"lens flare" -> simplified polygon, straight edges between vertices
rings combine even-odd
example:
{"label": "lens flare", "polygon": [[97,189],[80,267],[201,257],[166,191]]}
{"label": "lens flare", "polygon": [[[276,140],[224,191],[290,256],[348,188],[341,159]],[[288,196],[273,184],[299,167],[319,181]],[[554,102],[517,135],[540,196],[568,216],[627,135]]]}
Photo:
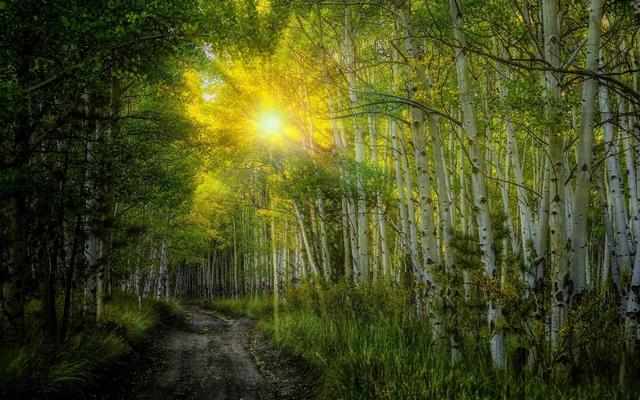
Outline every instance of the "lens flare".
{"label": "lens flare", "polygon": [[278,134],[282,132],[283,125],[283,121],[281,115],[272,111],[263,113],[259,118],[258,123],[260,131],[265,134],[270,135]]}

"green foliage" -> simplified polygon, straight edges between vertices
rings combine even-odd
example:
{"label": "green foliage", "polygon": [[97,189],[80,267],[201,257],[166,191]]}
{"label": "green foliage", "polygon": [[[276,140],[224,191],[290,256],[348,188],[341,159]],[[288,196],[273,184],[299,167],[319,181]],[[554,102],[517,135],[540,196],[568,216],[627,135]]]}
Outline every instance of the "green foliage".
{"label": "green foliage", "polygon": [[300,200],[316,197],[320,193],[329,198],[339,198],[341,194],[341,187],[337,186],[336,182],[340,180],[338,170],[334,164],[330,163],[331,160],[325,159],[315,160],[308,157],[300,156],[302,157],[293,157],[287,160],[288,171],[285,174],[285,178],[275,187],[281,192],[295,199]]}

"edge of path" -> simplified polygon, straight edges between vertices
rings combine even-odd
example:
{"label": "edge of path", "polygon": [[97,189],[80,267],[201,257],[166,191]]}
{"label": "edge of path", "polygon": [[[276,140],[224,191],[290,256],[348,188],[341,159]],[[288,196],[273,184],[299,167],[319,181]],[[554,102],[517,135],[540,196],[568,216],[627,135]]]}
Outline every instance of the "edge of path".
{"label": "edge of path", "polygon": [[156,343],[168,334],[171,330],[183,328],[186,323],[186,316],[183,310],[179,312],[168,315],[157,324],[141,342],[134,346],[130,352],[110,366],[101,374],[101,379],[92,385],[93,390],[84,397],[88,399],[105,400],[118,400],[127,399],[139,382],[143,381],[152,369],[152,365],[155,359],[154,354],[157,350]]}
{"label": "edge of path", "polygon": [[314,399],[316,395],[316,389],[320,376],[320,372],[301,357],[274,345],[270,337],[259,329],[255,323],[250,332],[248,349],[265,381],[270,387],[270,392],[274,393],[276,399],[297,400]]}
{"label": "edge of path", "polygon": [[201,304],[196,305],[223,320],[230,321],[243,319],[251,322],[246,346],[267,386],[265,392],[269,394],[265,399],[292,400],[311,400],[316,398],[316,389],[321,376],[320,371],[301,356],[279,347],[273,343],[272,338],[258,327],[258,319],[244,314],[228,313],[217,308],[213,304]]}

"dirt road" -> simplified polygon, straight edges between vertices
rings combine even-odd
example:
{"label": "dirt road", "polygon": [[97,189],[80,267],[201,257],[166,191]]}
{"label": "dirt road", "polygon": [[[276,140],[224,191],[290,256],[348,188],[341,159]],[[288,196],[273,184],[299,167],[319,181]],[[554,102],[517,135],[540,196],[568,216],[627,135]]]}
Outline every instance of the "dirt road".
{"label": "dirt road", "polygon": [[151,368],[146,371],[136,385],[131,398],[161,400],[168,399],[221,400],[303,399],[309,397],[304,394],[303,374],[298,374],[294,367],[288,366],[284,368],[277,366],[278,361],[260,362],[260,369],[256,362],[256,347],[265,347],[250,341],[250,333],[254,323],[248,319],[228,319],[212,312],[191,306],[187,311],[187,322],[184,327],[173,329],[160,339],[153,350]]}

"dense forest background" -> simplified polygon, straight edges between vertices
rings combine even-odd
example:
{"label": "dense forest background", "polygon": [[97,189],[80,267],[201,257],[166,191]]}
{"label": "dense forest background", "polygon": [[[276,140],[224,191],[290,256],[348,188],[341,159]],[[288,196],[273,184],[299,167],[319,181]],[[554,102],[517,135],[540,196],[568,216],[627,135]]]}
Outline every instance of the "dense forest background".
{"label": "dense forest background", "polygon": [[89,335],[120,347],[115,323],[144,330],[129,313],[148,307],[147,300],[192,299],[214,301],[231,311],[255,312],[276,343],[302,355],[324,372],[320,396],[326,398],[591,398],[630,398],[638,395],[640,319],[640,2],[628,0],[386,0],[358,1],[250,0],[94,1],[24,0],[0,2],[0,314],[0,377],[9,386],[38,370],[53,389],[86,367],[59,357],[81,352]]}

